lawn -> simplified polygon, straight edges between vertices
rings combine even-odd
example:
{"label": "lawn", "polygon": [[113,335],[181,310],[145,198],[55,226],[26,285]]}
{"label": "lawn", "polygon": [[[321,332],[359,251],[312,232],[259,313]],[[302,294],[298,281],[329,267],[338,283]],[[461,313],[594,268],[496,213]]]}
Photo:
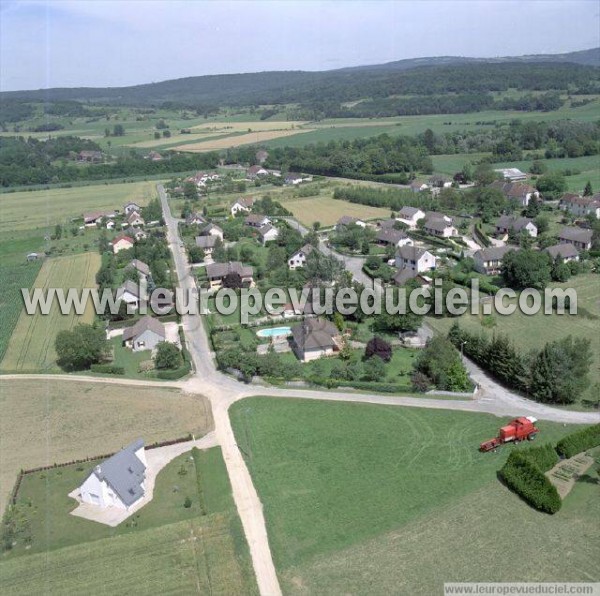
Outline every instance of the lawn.
{"label": "lawn", "polygon": [[[514,446],[505,448],[498,453],[479,454],[478,443],[494,435],[503,420],[490,415],[398,407],[252,397],[234,404],[231,409],[232,423],[264,507],[271,547],[284,593],[368,593],[439,594],[442,579],[528,580],[529,576],[514,571],[514,563],[533,574],[531,579],[561,579],[561,571],[570,566],[569,579],[590,580],[599,578],[596,561],[600,547],[600,539],[593,529],[600,508],[592,485],[576,486],[573,502],[553,518],[533,511],[499,483],[495,475]],[[544,421],[540,424],[543,440],[554,441],[572,429]],[[514,541],[513,515],[528,528],[524,540]],[[569,558],[556,547],[562,536],[569,538]],[[482,556],[484,549],[493,549],[493,556]],[[489,578],[485,572],[492,567],[495,571]],[[472,556],[466,557],[463,545]]]}
{"label": "lawn", "polygon": [[[71,328],[78,323],[91,323],[94,319],[93,305],[90,300],[83,315],[79,316],[74,313],[67,315],[61,314],[58,304],[54,303],[48,315],[43,315],[37,310],[35,315],[28,315],[23,306],[16,326],[10,340],[4,357],[0,365],[1,371],[25,371],[58,370],[54,342],[58,331]],[[34,283],[34,288],[74,288],[78,289],[95,287],[95,276],[100,266],[100,255],[96,253],[85,253],[66,257],[46,259]]]}
{"label": "lawn", "polygon": [[17,380],[4,380],[0,377],[0,508],[2,512],[19,470],[93,456],[117,450],[141,436],[148,443],[186,436],[190,433],[201,436],[212,429],[212,417],[208,402],[203,397],[188,395],[174,389],[150,387],[130,387],[113,384],[74,382],[57,379],[53,381]]}
{"label": "lawn", "polygon": [[[600,342],[598,333],[600,312],[600,304],[598,300],[600,293],[600,276],[592,274],[573,276],[569,282],[562,284],[552,284],[559,287],[576,289],[578,299],[578,315],[546,315],[541,312],[532,316],[525,315],[517,309],[512,315],[506,316],[494,314],[495,327],[491,328],[482,326],[485,317],[468,313],[459,318],[459,323],[468,331],[486,333],[491,336],[494,332],[507,334],[522,350],[541,349],[546,342],[560,339],[570,334],[590,339],[593,358],[590,374],[592,384],[600,381]],[[428,317],[428,324],[439,332],[446,333],[455,319],[445,318],[443,319]],[[595,388],[591,387],[583,399],[591,398]]]}
{"label": "lawn", "polygon": [[[76,466],[32,475],[24,480],[21,495],[24,511],[30,516],[34,539],[27,556],[19,556],[20,550],[13,551],[0,567],[0,581],[4,589],[12,593],[79,593],[84,586],[101,585],[103,593],[119,594],[138,593],[194,593],[253,594],[257,592],[247,546],[233,500],[220,448],[214,448],[201,453],[197,474],[188,452],[171,462],[158,476],[153,500],[130,519],[115,529],[68,515],[75,503],[64,494],[88,474],[84,466]],[[203,512],[199,504],[198,479],[202,487]],[[186,496],[191,497],[191,508],[182,507]]]}
{"label": "lawn", "polygon": [[293,216],[306,226],[312,226],[313,223],[319,221],[323,227],[333,226],[343,215],[364,219],[385,218],[389,218],[390,214],[390,210],[384,208],[374,207],[333,199],[330,193],[326,195],[304,198],[279,199],[285,208],[292,212]]}
{"label": "lawn", "polygon": [[142,205],[148,203],[155,194],[155,182],[136,182],[120,184],[104,184],[67,188],[55,188],[48,190],[23,191],[0,194],[2,217],[0,224],[0,233],[37,228],[43,228],[51,232],[57,223],[66,224],[73,218],[80,217],[83,212],[122,209],[127,202],[133,200]]}

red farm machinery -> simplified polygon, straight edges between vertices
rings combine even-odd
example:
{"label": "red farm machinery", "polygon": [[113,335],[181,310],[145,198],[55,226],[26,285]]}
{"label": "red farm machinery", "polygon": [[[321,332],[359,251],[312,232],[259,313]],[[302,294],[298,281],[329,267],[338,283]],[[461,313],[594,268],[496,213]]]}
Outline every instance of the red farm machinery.
{"label": "red farm machinery", "polygon": [[504,444],[512,442],[517,443],[526,440],[533,441],[540,430],[535,426],[537,419],[531,416],[527,416],[514,419],[508,424],[500,428],[498,436],[491,439],[480,444],[480,451],[485,452],[494,450]]}

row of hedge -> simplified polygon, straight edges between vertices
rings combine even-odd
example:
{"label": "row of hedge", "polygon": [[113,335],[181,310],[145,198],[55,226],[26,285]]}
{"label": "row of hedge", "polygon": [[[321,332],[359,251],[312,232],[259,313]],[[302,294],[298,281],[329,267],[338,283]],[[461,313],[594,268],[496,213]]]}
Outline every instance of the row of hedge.
{"label": "row of hedge", "polygon": [[196,478],[197,490],[199,503],[200,513],[202,515],[207,515],[206,506],[203,486],[201,476],[201,463],[200,458],[201,454],[199,449],[196,447],[192,447],[192,455],[193,459]]}
{"label": "row of hedge", "polygon": [[600,424],[596,424],[566,436],[557,443],[556,450],[562,456],[569,458],[577,454],[600,445]]}
{"label": "row of hedge", "polygon": [[411,385],[407,385],[369,381],[356,381],[331,378],[332,377],[322,378],[311,377],[308,381],[312,384],[329,388],[345,387],[362,390],[383,393],[410,393],[414,390]]}
{"label": "row of hedge", "polygon": [[111,364],[92,364],[90,368],[91,372],[107,374],[118,375],[124,375],[125,371],[124,367],[119,366]]}
{"label": "row of hedge", "polygon": [[[470,287],[471,280],[477,277],[476,275],[454,271],[450,273],[450,278],[454,283],[465,286]],[[479,291],[491,295],[495,295],[501,288],[479,277]]]}
{"label": "row of hedge", "polygon": [[562,503],[561,499],[556,488],[545,475],[535,462],[535,458],[531,459],[520,451],[513,451],[499,473],[500,477],[510,489],[514,491],[533,507],[541,511],[552,514],[560,510]]}

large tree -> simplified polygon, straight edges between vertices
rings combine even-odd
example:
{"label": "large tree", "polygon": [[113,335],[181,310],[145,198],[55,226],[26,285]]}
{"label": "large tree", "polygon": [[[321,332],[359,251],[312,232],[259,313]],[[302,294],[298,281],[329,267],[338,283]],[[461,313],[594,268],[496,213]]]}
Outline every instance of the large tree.
{"label": "large tree", "polygon": [[179,367],[182,361],[181,352],[175,344],[164,341],[159,343],[158,343],[155,356],[154,357],[155,367],[158,369],[175,369]]}
{"label": "large tree", "polygon": [[544,252],[532,250],[509,251],[504,257],[502,261],[501,273],[505,282],[509,287],[520,290],[527,288],[534,288],[542,291],[551,280],[552,262],[550,256]]}
{"label": "large tree", "polygon": [[55,342],[55,348],[57,355],[57,361],[60,366],[67,370],[81,370],[89,368],[93,364],[101,362],[107,355],[109,351],[109,345],[105,335],[104,329],[90,325],[83,324],[75,326],[72,330],[63,330],[58,332]]}

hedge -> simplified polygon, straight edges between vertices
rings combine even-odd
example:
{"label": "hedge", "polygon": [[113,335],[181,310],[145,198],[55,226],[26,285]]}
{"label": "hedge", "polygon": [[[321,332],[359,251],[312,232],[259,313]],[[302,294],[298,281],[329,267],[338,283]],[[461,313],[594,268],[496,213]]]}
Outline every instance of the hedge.
{"label": "hedge", "polygon": [[362,390],[371,391],[382,393],[412,393],[413,389],[411,385],[406,385],[389,383],[362,381],[355,381],[331,378],[320,378],[312,377],[307,380],[313,384],[329,388],[346,387]]}
{"label": "hedge", "polygon": [[162,370],[157,372],[156,377],[162,380],[176,380],[181,378],[189,373],[191,368],[189,362],[184,362],[184,364],[178,368],[171,370]]}
{"label": "hedge", "polygon": [[201,515],[206,515],[206,506],[203,487],[201,477],[201,471],[200,450],[196,447],[192,447],[192,455],[194,463],[196,478],[198,496]]}
{"label": "hedge", "polygon": [[509,460],[516,454],[525,458],[539,468],[543,473],[553,468],[558,461],[558,456],[553,446],[550,443],[546,444],[527,448],[512,452],[508,459]]}
{"label": "hedge", "polygon": [[556,449],[559,454],[567,458],[571,457],[586,450],[600,445],[600,423],[568,435],[562,439],[557,444]]}
{"label": "hedge", "polygon": [[538,466],[520,452],[514,451],[510,456],[505,464],[499,472],[501,478],[509,488],[523,498],[528,504],[541,511],[552,514],[560,510],[562,502],[556,488]]}
{"label": "hedge", "polygon": [[90,368],[92,372],[109,374],[118,375],[124,375],[125,371],[124,367],[114,365],[110,364],[92,364]]}

